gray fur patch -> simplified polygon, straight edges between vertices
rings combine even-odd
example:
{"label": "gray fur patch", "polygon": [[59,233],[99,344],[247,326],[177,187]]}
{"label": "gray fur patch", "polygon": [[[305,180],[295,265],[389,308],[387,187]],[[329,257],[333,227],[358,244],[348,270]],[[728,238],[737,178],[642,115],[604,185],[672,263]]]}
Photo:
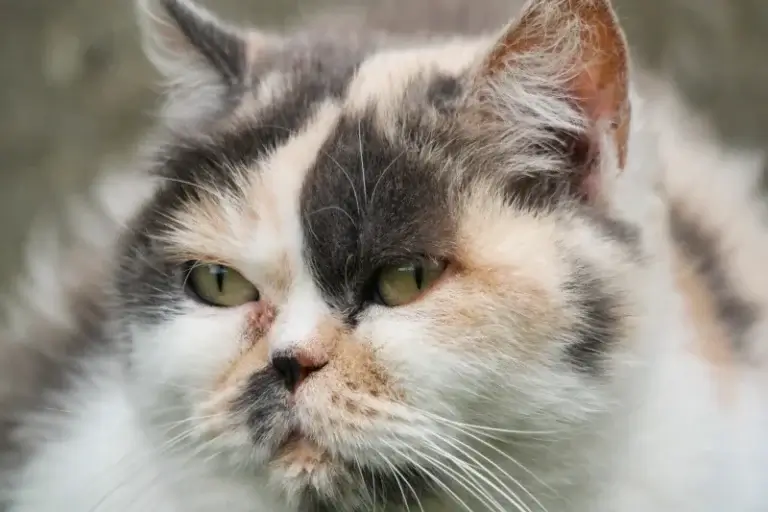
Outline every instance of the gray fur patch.
{"label": "gray fur patch", "polygon": [[600,376],[603,372],[602,362],[610,350],[620,338],[620,319],[617,312],[618,301],[616,297],[608,292],[605,284],[595,269],[589,264],[583,261],[575,260],[572,264],[571,276],[564,288],[570,297],[570,301],[579,313],[580,320],[573,328],[574,339],[567,345],[566,354],[568,362],[577,370],[593,376]]}
{"label": "gray fur patch", "polygon": [[229,88],[236,88],[241,84],[246,72],[245,43],[239,35],[235,34],[211,20],[203,19],[178,0],[161,0],[161,4],[178,28],[190,43],[218,73]]}
{"label": "gray fur patch", "polygon": [[[438,162],[423,157],[407,140],[391,140],[378,130],[373,115],[365,114],[358,118],[350,117],[343,118],[323,149],[314,168],[308,172],[301,194],[301,216],[304,230],[306,258],[320,288],[324,292],[329,303],[351,318],[370,300],[368,284],[380,267],[422,257],[447,257],[453,241],[454,219],[449,205],[450,189],[448,180],[441,177]],[[415,130],[408,130],[409,137],[417,137]]]}
{"label": "gray fur patch", "polygon": [[728,278],[716,239],[697,224],[678,208],[673,207],[670,213],[670,227],[673,238],[688,259],[693,262],[695,271],[704,278],[716,304],[718,320],[727,328],[734,352],[743,353],[747,348],[747,336],[751,327],[757,320],[757,307],[739,295],[733,284]]}

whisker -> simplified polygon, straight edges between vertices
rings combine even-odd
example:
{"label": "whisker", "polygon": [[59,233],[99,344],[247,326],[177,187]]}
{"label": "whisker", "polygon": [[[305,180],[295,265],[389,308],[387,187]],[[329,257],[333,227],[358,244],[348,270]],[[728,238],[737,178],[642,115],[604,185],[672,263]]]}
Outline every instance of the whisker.
{"label": "whisker", "polygon": [[320,150],[322,154],[331,160],[336,166],[344,175],[349,183],[356,203],[357,212],[360,217],[362,214],[362,210],[356,188],[352,179],[348,172],[344,168],[333,156],[324,150]]}
{"label": "whisker", "polygon": [[398,487],[403,501],[403,506],[407,508],[407,512],[410,512],[410,507],[403,488],[400,482],[401,474],[397,469],[389,460],[384,454],[380,454],[385,463],[389,466],[395,479],[395,481]]}
{"label": "whisker", "polygon": [[[499,471],[521,489],[530,497],[544,510],[547,511],[538,501],[520,482],[515,479],[490,459],[478,451],[456,439],[452,440],[441,438],[440,440],[448,444],[454,449],[469,459],[478,469],[483,471],[491,478],[504,488],[502,489],[489,482],[492,487],[515,506],[527,512],[532,512],[530,508],[526,505],[515,492],[511,489],[496,475],[455,443],[459,443],[476,454],[486,462]],[[505,492],[511,494],[511,497],[506,495]],[[446,455],[451,456],[448,452]]]}
{"label": "whisker", "polygon": [[419,508],[420,512],[424,512],[423,506],[417,492],[415,490],[410,482],[406,476],[402,474],[402,472],[395,467],[397,466],[393,466],[393,470],[400,474],[404,482],[411,492]]}
{"label": "whisker", "polygon": [[367,207],[368,201],[367,190],[366,177],[366,173],[364,159],[363,147],[363,143],[361,131],[361,125],[362,121],[358,119],[358,136],[359,150],[361,170],[362,178],[363,200],[365,206]]}
{"label": "whisker", "polygon": [[465,423],[449,419],[432,412],[417,408],[411,405],[407,405],[406,407],[433,420],[443,423],[455,426],[483,432],[490,432],[514,435],[551,435],[559,433],[558,431],[544,431],[522,430],[507,429],[498,427],[494,427]]}
{"label": "whisker", "polygon": [[[502,483],[504,490],[495,484],[484,474],[480,471],[483,471],[493,479],[500,480],[485,468],[478,464],[477,461],[469,457],[470,461],[464,460],[445,450],[434,443],[430,442],[429,448],[438,455],[454,464],[475,482],[479,481],[485,486],[497,492],[508,501],[518,510],[525,510],[525,512],[531,511],[524,509],[521,501],[514,492]],[[495,499],[491,498],[491,493],[486,489],[484,489],[485,495],[502,510],[505,508]],[[465,453],[459,452],[466,457]]]}
{"label": "whisker", "polygon": [[[450,428],[452,428],[471,439],[492,450],[511,462],[531,477],[538,483],[551,492],[556,493],[554,489],[512,456],[492,444],[482,437],[491,438],[498,441],[504,440],[489,436],[483,432],[473,432],[472,429],[479,429],[518,435],[527,435],[554,434],[558,431],[524,431],[481,426],[450,420],[434,413],[427,411],[423,411],[411,406],[408,407],[411,408],[431,419]],[[535,501],[538,506],[545,510],[545,507],[523,486],[515,480],[516,484]],[[465,443],[455,440],[457,442],[479,454],[488,460],[485,456]]]}
{"label": "whisker", "polygon": [[376,182],[372,191],[370,199],[370,203],[373,203],[374,201],[377,189],[382,180],[389,170],[393,167],[396,162],[405,152],[405,149],[392,159],[392,160],[381,172]]}
{"label": "whisker", "polygon": [[[390,446],[391,449],[415,468],[423,474],[430,478],[433,482],[445,492],[463,508],[467,512],[474,512],[472,508],[468,506],[464,500],[463,500],[439,478],[426,468],[422,464],[393,446]],[[413,453],[420,455],[419,451],[412,448],[411,449]],[[386,444],[389,444],[385,441]]]}
{"label": "whisker", "polygon": [[365,484],[365,478],[363,474],[362,467],[356,454],[354,458],[354,463],[357,469],[363,489],[365,490],[367,497],[370,502],[373,502],[373,498],[371,494],[370,488]]}
{"label": "whisker", "polygon": [[[144,474],[140,471],[130,471],[126,469],[126,476],[122,478],[113,486],[102,495],[102,496],[90,510],[94,512],[98,511],[106,502],[107,504],[114,494],[135,478],[139,478]],[[176,436],[163,445],[175,446],[178,442],[182,442],[191,431],[185,431]],[[140,466],[143,466],[158,454],[150,452],[143,454],[145,457],[139,460]],[[115,466],[120,466],[126,459],[121,459]],[[158,451],[164,453],[164,448]],[[88,485],[92,485],[93,482],[87,482]]]}
{"label": "whisker", "polygon": [[469,493],[473,497],[480,501],[484,506],[490,510],[497,510],[500,512],[506,512],[504,508],[485,490],[479,485],[471,473],[467,472],[463,466],[459,468],[465,471],[463,475],[440,460],[421,451],[413,450],[416,454],[440,470]]}
{"label": "whisker", "polygon": [[534,479],[540,484],[551,492],[556,493],[554,489],[536,475],[525,466],[510,455],[496,447],[479,437],[468,432],[464,432],[464,434],[497,453],[514,464]]}
{"label": "whisker", "polygon": [[[130,462],[132,465],[125,469],[126,477],[121,479],[97,501],[97,503],[92,507],[91,512],[95,512],[101,508],[111,497],[114,493],[127,484],[134,478],[138,478],[142,475],[142,471],[134,470],[144,465],[156,456],[168,453],[190,438],[194,432],[192,428],[187,428],[164,442],[157,449],[144,453],[140,453],[140,458],[135,460],[128,455],[121,458],[108,468],[104,473],[109,474],[111,470],[116,469]],[[163,432],[169,433],[179,426],[217,416],[215,415],[207,415],[203,416],[190,417],[160,425]],[[87,484],[92,486],[93,482],[90,480]]]}
{"label": "whisker", "polygon": [[347,212],[342,208],[338,206],[327,206],[314,211],[308,215],[313,216],[324,211],[332,210],[337,211],[341,213],[347,217],[352,225],[357,229],[357,223],[353,217]]}
{"label": "whisker", "polygon": [[[215,436],[208,440],[190,453],[191,454],[185,454],[184,459],[192,461],[212,444],[218,440],[218,436]],[[130,503],[133,505],[144,496],[147,494],[147,491],[161,484],[159,479],[156,478],[151,481],[149,486],[137,491],[137,497]],[[219,453],[215,453],[203,460],[203,464],[213,459]],[[181,477],[177,475],[175,480],[178,481]],[[164,478],[168,479],[168,476],[164,474]],[[133,510],[133,506],[129,507]]]}

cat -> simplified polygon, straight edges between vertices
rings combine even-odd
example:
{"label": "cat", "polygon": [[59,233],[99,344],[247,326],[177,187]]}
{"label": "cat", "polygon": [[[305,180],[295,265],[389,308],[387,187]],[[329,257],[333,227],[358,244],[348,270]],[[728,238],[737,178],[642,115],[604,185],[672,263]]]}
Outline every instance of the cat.
{"label": "cat", "polygon": [[137,171],[108,182],[100,204],[77,227],[82,236],[67,253],[35,249],[33,279],[11,307],[0,356],[0,509],[5,512],[292,511],[756,511],[768,508],[768,299],[766,210],[757,192],[763,155],[727,150],[666,84],[636,69],[610,0],[530,0],[515,19],[492,35],[401,37],[354,28],[280,34],[228,24],[189,0],[140,0],[138,4],[148,56],[167,80],[166,102]]}

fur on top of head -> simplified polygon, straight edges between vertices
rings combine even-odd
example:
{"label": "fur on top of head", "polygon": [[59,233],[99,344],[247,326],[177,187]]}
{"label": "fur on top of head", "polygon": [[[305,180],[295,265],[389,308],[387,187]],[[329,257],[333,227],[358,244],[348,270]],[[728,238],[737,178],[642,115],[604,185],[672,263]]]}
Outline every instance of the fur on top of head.
{"label": "fur on top of head", "polygon": [[[337,510],[369,510],[373,501],[408,500],[395,489],[406,475],[415,499],[440,485],[429,474],[471,464],[476,474],[461,479],[463,490],[445,492],[467,500],[531,501],[495,480],[493,498],[477,490],[477,478],[494,480],[484,460],[528,483],[532,475],[508,461],[522,457],[527,467],[545,472],[551,444],[532,441],[530,432],[557,431],[557,442],[570,443],[613,406],[620,356],[631,351],[646,305],[636,289],[644,265],[638,227],[622,214],[613,184],[628,166],[630,115],[627,48],[609,0],[538,0],[529,2],[516,20],[493,36],[403,42],[360,34],[275,34],[227,25],[188,0],[139,0],[148,55],[170,84],[165,118],[171,134],[154,156],[154,169],[163,183],[122,242],[115,321],[131,339],[131,371],[150,411],[196,419],[192,427],[208,448],[239,467],[257,468],[291,502],[312,502]],[[511,438],[490,452],[489,431]]]}

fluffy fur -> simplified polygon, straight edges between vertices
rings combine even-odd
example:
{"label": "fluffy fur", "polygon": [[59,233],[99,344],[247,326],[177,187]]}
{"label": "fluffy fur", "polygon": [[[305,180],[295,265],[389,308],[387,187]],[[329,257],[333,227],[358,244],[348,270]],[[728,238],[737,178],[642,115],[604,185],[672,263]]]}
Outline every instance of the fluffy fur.
{"label": "fluffy fur", "polygon": [[[727,152],[665,85],[632,76],[624,38],[607,0],[539,0],[528,3],[518,18],[496,35],[400,39],[385,34],[301,32],[277,35],[227,25],[185,0],[144,0],[138,3],[149,54],[170,84],[163,119],[138,173],[101,192],[101,210],[76,217],[87,237],[62,254],[34,249],[32,278],[21,286],[24,300],[9,309],[0,361],[0,507],[10,512],[182,510],[283,511],[340,510],[759,511],[768,503],[762,475],[768,470],[767,343],[768,282],[760,266],[768,257],[765,213],[756,190],[762,157]],[[411,304],[389,308],[370,302],[367,289],[378,268],[426,256],[449,262],[437,285]],[[218,262],[234,267],[260,290],[260,300],[231,309],[200,304],[185,288],[187,262]],[[287,356],[320,367],[292,391],[274,362]]]}

